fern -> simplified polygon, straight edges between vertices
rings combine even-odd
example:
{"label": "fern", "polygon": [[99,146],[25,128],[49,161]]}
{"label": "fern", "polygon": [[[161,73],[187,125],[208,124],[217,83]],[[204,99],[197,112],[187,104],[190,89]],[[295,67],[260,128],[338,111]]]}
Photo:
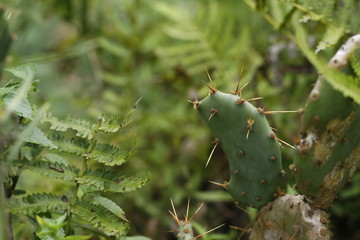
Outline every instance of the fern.
{"label": "fern", "polygon": [[29,135],[25,136],[24,140],[23,138],[22,140],[26,142],[31,143],[37,144],[42,146],[54,149],[57,149],[57,146],[52,143],[45,135],[43,132],[43,131],[36,127],[34,127]]}
{"label": "fern", "polygon": [[134,149],[127,151],[120,149],[112,145],[108,144],[96,144],[92,151],[89,153],[84,155],[89,159],[94,160],[104,164],[108,166],[118,166],[122,164],[127,161],[130,157],[132,157],[135,151]]}
{"label": "fern", "polygon": [[128,220],[126,219],[124,211],[121,208],[121,207],[111,200],[105,197],[101,196],[95,196],[93,199],[92,203],[96,205],[100,205],[105,208],[112,213],[123,220],[128,222]]}
{"label": "fern", "polygon": [[51,194],[45,193],[39,194],[41,193],[37,193],[35,194],[27,195],[27,196],[20,199],[17,199],[15,203],[10,206],[10,209],[13,214],[21,214],[30,215],[34,213],[45,212],[49,211],[50,210],[69,210],[70,206],[66,200],[63,201],[61,197]]}
{"label": "fern", "polygon": [[352,68],[354,71],[357,77],[358,82],[360,78],[360,61],[359,57],[354,54],[351,54],[350,57],[350,61]]}
{"label": "fern", "polygon": [[83,201],[72,207],[71,212],[72,212],[79,216],[87,222],[91,224],[97,228],[102,228],[105,233],[109,235],[124,235],[128,232],[129,228],[129,224],[118,217],[110,211],[101,205],[97,205]]}
{"label": "fern", "polygon": [[54,163],[42,161],[35,161],[17,160],[19,161],[14,161],[14,165],[17,166],[23,167],[32,171],[40,175],[48,177],[65,181],[70,182],[74,182],[80,170],[72,166],[67,166],[63,164],[59,163]]}
{"label": "fern", "polygon": [[153,6],[158,12],[170,20],[170,24],[163,26],[164,32],[170,37],[175,40],[171,45],[161,47],[156,50],[160,58],[164,60],[164,65],[172,68],[179,66],[184,69],[191,76],[195,77],[200,74],[203,74],[206,68],[215,70],[214,74],[216,79],[236,79],[238,75],[245,56],[240,53],[250,51],[244,51],[246,46],[248,47],[246,34],[240,35],[238,29],[238,21],[232,5],[228,5],[222,2],[214,1],[207,1],[205,6],[201,5],[195,5],[194,8],[198,11],[193,11],[175,4],[171,5],[163,3],[157,3]]}
{"label": "fern", "polygon": [[98,169],[96,170],[87,170],[83,175],[76,180],[81,184],[82,184],[94,187],[99,190],[103,191],[118,192],[126,192],[133,191],[137,189],[142,187],[150,179],[146,178],[141,178],[129,177],[121,176],[114,172]]}
{"label": "fern", "polygon": [[81,139],[74,138],[70,139],[70,140],[63,136],[59,135],[54,135],[48,138],[56,145],[58,150],[62,152],[65,152],[81,156],[86,153],[86,150],[89,144]]}
{"label": "fern", "polygon": [[52,115],[51,113],[48,113],[42,120],[41,122],[49,122],[51,125],[50,129],[51,129],[64,132],[68,130],[68,129],[72,129],[76,131],[76,136],[82,138],[89,139],[89,140],[93,138],[94,136],[94,129],[95,125],[83,120],[74,119],[68,116],[65,120],[60,120]]}

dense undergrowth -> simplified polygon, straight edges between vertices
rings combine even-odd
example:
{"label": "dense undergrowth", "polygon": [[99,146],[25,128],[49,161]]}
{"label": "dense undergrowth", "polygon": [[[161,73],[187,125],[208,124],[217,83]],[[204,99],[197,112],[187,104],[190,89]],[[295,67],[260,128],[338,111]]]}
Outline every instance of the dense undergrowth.
{"label": "dense undergrowth", "polygon": [[[29,97],[31,105],[43,106],[58,119],[64,119],[68,116],[95,124],[99,116],[124,116],[138,99],[142,98],[132,116],[132,122],[118,134],[101,134],[101,141],[128,149],[133,148],[131,139],[137,139],[135,146],[136,151],[125,164],[112,169],[128,176],[150,175],[150,181],[140,189],[133,192],[118,194],[109,191],[103,195],[120,205],[131,225],[129,236],[142,235],[152,239],[175,239],[175,234],[167,232],[177,227],[167,210],[171,208],[169,197],[173,199],[179,215],[186,213],[186,203],[189,197],[194,205],[205,203],[194,219],[194,227],[198,234],[226,222],[226,226],[204,236],[204,240],[247,238],[247,232],[229,226],[247,229],[254,216],[236,207],[228,193],[207,181],[220,182],[229,178],[224,153],[217,148],[208,167],[204,167],[212,147],[209,143],[213,137],[187,101],[205,96],[208,91],[203,81],[208,81],[207,70],[217,87],[227,92],[234,91],[239,77],[242,84],[250,82],[242,92],[244,98],[261,97],[255,104],[272,110],[293,110],[303,106],[317,76],[324,68],[323,62],[328,60],[347,37],[357,33],[360,19],[350,17],[360,8],[355,1],[320,1],[323,5],[312,6],[312,1],[238,1],[234,0],[224,1],[121,0],[89,1],[54,0],[48,1],[2,0],[0,4],[4,8],[6,22],[13,40],[4,62],[5,68],[9,69],[30,63],[38,66],[33,85]],[[355,239],[360,234],[356,224],[360,217],[357,211],[360,188],[359,174],[340,194],[331,211],[332,227],[337,239]],[[58,181],[45,180],[30,171],[24,171],[20,176],[15,189],[24,190],[28,193],[47,192],[61,192],[70,186]],[[277,136],[293,143],[299,123],[297,116],[278,115],[269,117],[270,125],[278,129]],[[359,100],[359,80],[342,80],[334,74],[330,81],[347,95]],[[25,224],[28,219],[15,217],[13,221],[14,234],[25,239],[33,235],[32,230],[36,228],[36,220],[32,219],[33,227]],[[9,129],[1,131],[2,147],[8,145],[7,134],[18,122],[13,118],[17,111],[8,118],[12,125]],[[345,69],[345,73],[356,77],[359,72],[359,61],[355,54],[352,58],[352,68]],[[282,152],[284,165],[291,165],[293,154],[292,149],[284,148]],[[3,75],[0,86],[5,86],[10,79]],[[48,133],[48,123],[44,123],[40,128]],[[67,136],[77,133],[69,130]],[[97,233],[93,234],[93,239],[97,239]]]}

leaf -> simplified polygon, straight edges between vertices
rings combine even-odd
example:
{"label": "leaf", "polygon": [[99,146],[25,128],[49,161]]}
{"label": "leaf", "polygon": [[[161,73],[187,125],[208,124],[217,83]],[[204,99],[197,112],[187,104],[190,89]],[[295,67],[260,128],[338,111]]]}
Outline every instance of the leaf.
{"label": "leaf", "polygon": [[342,28],[330,27],[328,27],[322,39],[318,44],[315,51],[315,54],[317,54],[321,51],[326,49],[331,46],[337,43],[339,40],[344,34],[344,32]]}
{"label": "leaf", "polygon": [[93,225],[94,227],[103,229],[104,232],[109,235],[126,235],[130,227],[128,223],[124,221],[102,206],[93,204],[88,202],[83,201],[72,207],[71,212],[79,216],[89,223]]}
{"label": "leaf", "polygon": [[104,164],[108,166],[118,166],[124,163],[125,162],[134,155],[135,149],[133,148],[132,150],[128,151],[123,150],[118,148],[115,146],[108,144],[96,144],[91,153],[85,155],[86,158],[94,160]]}
{"label": "leaf", "polygon": [[17,77],[21,79],[26,79],[28,78],[33,79],[33,78],[35,74],[38,70],[38,66],[35,64],[31,63],[11,68],[7,68],[3,70],[9,72],[12,74]]}
{"label": "leaf", "polygon": [[8,157],[7,155],[7,160],[10,161],[15,160],[17,157],[17,155],[24,142],[23,139],[25,139],[31,134],[38,123],[50,106],[49,104],[44,104],[36,114],[34,119],[28,124],[27,125],[19,135],[15,143],[10,147]]}
{"label": "leaf", "polygon": [[57,149],[57,146],[52,143],[39,128],[35,127],[34,127],[29,135],[26,135],[24,139],[22,139],[23,141],[40,145],[46,147]]}
{"label": "leaf", "polygon": [[63,239],[67,240],[87,240],[91,238],[93,236],[91,235],[75,235],[71,236],[68,236]]}
{"label": "leaf", "polygon": [[7,95],[4,99],[5,106],[11,111],[15,112],[16,115],[29,119],[32,119],[32,116],[33,112],[31,106],[29,102],[26,98],[22,97],[16,98],[16,95]]}
{"label": "leaf", "polygon": [[112,133],[116,132],[121,128],[126,127],[131,121],[131,117],[137,106],[141,100],[143,98],[139,98],[135,103],[130,111],[129,111],[124,120],[123,116],[118,115],[116,116],[112,116],[107,120],[106,120],[103,122],[101,124],[96,130],[97,131],[107,133],[112,132]]}
{"label": "leaf", "polygon": [[150,240],[152,239],[142,236],[134,236],[130,237],[126,236],[125,237],[121,237],[120,240]]}
{"label": "leaf", "polygon": [[53,163],[57,163],[62,164],[66,166],[68,165],[68,164],[65,159],[60,156],[60,155],[52,153],[45,153],[41,154],[41,159],[48,162]]}
{"label": "leaf", "polygon": [[92,203],[96,205],[100,205],[105,208],[118,217],[127,222],[129,222],[128,221],[125,216],[125,213],[120,206],[119,207],[116,203],[109,199],[105,197],[99,196],[95,196]]}
{"label": "leaf", "polygon": [[69,129],[73,129],[73,130],[77,131],[76,136],[87,139],[91,140],[94,136],[94,125],[86,121],[77,119],[74,119],[68,116],[65,120],[61,120],[51,115],[53,114],[49,113],[41,120],[41,123],[48,122],[51,124],[50,130],[51,129],[58,131],[65,132]]}
{"label": "leaf", "polygon": [[75,180],[80,170],[72,166],[68,166],[60,163],[54,163],[42,161],[34,161],[18,160],[13,163],[16,167],[17,166],[23,167],[32,171],[40,175],[69,182],[75,182]]}
{"label": "leaf", "polygon": [[140,178],[121,176],[114,172],[109,171],[100,169],[95,170],[87,170],[82,177],[77,178],[77,181],[82,184],[94,187],[101,191],[120,192],[126,192],[133,191],[142,187],[150,179],[146,178]]}
{"label": "leaf", "polygon": [[45,212],[51,210],[68,210],[70,206],[67,202],[68,201],[63,201],[62,202],[61,197],[51,194],[45,193],[39,194],[41,193],[37,193],[35,194],[27,195],[27,196],[20,199],[17,199],[14,204],[11,205],[10,208],[11,213],[16,214],[22,214],[29,215],[33,213]]}
{"label": "leaf", "polygon": [[88,145],[86,142],[81,139],[74,139],[76,138],[67,139],[66,137],[59,135],[55,135],[50,137],[50,140],[57,146],[57,150],[62,151],[60,152],[65,152],[81,156],[86,153],[86,148],[87,150]]}
{"label": "leaf", "polygon": [[329,68],[327,63],[322,59],[315,54],[309,47],[306,40],[306,35],[305,30],[302,26],[298,24],[294,24],[296,31],[296,42],[299,47],[307,58],[311,63],[324,77],[332,86],[335,89],[343,93],[344,96],[354,98],[352,99],[360,105],[360,84],[358,80],[352,76],[346,74],[337,70],[331,69]]}

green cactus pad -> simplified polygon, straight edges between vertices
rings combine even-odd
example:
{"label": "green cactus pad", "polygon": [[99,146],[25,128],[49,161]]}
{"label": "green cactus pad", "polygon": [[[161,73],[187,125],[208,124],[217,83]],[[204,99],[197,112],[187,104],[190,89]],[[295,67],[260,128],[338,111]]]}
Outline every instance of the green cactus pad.
{"label": "green cactus pad", "polygon": [[360,162],[360,106],[356,104],[349,98],[345,98],[340,92],[336,91],[325,80],[318,83],[318,92],[315,97],[310,97],[305,109],[302,121],[302,128],[301,130],[302,138],[297,146],[298,152],[291,167],[296,179],[296,189],[301,193],[307,196],[310,203],[314,206],[319,208],[328,209],[340,190],[351,177],[359,166]]}
{"label": "green cactus pad", "polygon": [[182,240],[195,240],[193,232],[192,225],[189,221],[180,221],[178,230],[177,239]]}
{"label": "green cactus pad", "polygon": [[231,175],[227,188],[230,193],[241,205],[254,207],[258,208],[273,200],[277,195],[277,190],[283,186],[283,175],[280,145],[266,119],[261,109],[257,109],[253,105],[236,95],[223,93],[219,91],[214,91],[210,95],[199,102],[195,102],[194,106],[199,112],[210,128],[219,142],[228,159]]}

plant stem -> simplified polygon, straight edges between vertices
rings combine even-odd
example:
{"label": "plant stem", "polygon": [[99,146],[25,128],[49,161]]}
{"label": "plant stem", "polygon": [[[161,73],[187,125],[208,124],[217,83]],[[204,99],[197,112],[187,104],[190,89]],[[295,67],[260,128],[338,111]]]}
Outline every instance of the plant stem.
{"label": "plant stem", "polygon": [[[93,135],[92,139],[91,139],[86,152],[83,156],[83,160],[78,177],[82,177],[86,171],[88,166],[87,165],[87,155],[91,153],[96,144],[96,137],[98,128],[101,126],[101,120],[99,120],[98,123],[93,131]],[[75,188],[73,192],[73,198],[70,204],[71,207],[75,206],[77,203],[79,199],[78,198],[78,194],[80,186],[80,183],[76,182],[76,184]],[[71,223],[72,219],[72,215],[73,215],[71,211],[68,211],[68,217],[67,221],[66,230],[65,228],[66,235],[72,234]]]}

